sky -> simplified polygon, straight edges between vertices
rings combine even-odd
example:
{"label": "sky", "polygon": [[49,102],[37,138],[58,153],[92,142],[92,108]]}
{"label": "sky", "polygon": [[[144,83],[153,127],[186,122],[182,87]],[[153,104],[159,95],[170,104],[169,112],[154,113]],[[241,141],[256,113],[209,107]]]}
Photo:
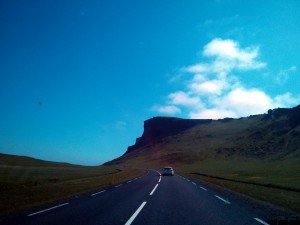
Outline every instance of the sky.
{"label": "sky", "polygon": [[235,118],[264,113],[269,109],[281,107],[293,107],[300,104],[300,0],[256,0],[252,1],[236,0],[163,0],[146,1],[142,0],[65,0],[61,1],[17,0],[0,0],[0,153],[23,155],[46,160],[86,165],[99,165],[122,155],[143,131],[143,121],[156,116],[205,119]]}

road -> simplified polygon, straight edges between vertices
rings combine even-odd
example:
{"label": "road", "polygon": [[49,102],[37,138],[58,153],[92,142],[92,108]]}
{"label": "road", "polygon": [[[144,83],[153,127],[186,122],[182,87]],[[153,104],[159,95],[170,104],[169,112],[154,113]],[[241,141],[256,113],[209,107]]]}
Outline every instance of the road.
{"label": "road", "polygon": [[3,219],[0,224],[19,225],[118,225],[148,225],[177,225],[187,225],[191,224],[208,225],[253,225],[268,224],[269,219],[275,216],[282,215],[280,211],[263,204],[256,202],[242,196],[204,183],[193,181],[179,175],[171,176],[160,176],[159,171],[149,170],[143,176],[108,188],[52,205],[26,212],[14,217]]}

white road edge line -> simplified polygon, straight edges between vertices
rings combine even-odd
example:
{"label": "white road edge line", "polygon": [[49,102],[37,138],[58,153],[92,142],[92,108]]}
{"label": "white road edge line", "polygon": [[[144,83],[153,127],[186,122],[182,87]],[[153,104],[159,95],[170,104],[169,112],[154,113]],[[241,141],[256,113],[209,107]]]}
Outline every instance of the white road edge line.
{"label": "white road edge line", "polygon": [[269,224],[258,218],[254,218],[254,219],[264,225],[269,225]]}
{"label": "white road edge line", "polygon": [[192,182],[193,185],[196,185],[196,183]]}
{"label": "white road edge line", "polygon": [[232,204],[230,202],[224,199],[217,195],[215,195],[215,197],[228,204]]}
{"label": "white road edge line", "polygon": [[130,225],[134,220],[140,212],[144,206],[145,206],[147,202],[145,202],[147,201],[143,202],[140,206],[130,218],[125,224],[126,225]]}
{"label": "white road edge line", "polygon": [[161,180],[161,175],[158,182],[159,184]]}
{"label": "white road edge line", "polygon": [[107,190],[103,190],[103,191],[98,192],[91,195],[92,196],[94,196],[101,193],[105,192]]}
{"label": "white road edge line", "polygon": [[150,194],[151,195],[153,195],[154,192],[158,186],[158,184],[156,184],[156,185]]}
{"label": "white road edge line", "polygon": [[122,184],[115,186],[116,188],[122,186]]}
{"label": "white road edge line", "polygon": [[131,180],[129,181],[126,182],[129,183],[133,181]]}
{"label": "white road edge line", "polygon": [[205,191],[207,191],[207,189],[203,187],[200,186],[201,189]]}
{"label": "white road edge line", "polygon": [[36,215],[44,212],[49,211],[53,209],[61,207],[70,204],[68,203],[63,203],[65,204],[58,205],[47,209],[36,212],[31,214],[27,215],[28,217]]}
{"label": "white road edge line", "polygon": [[161,173],[159,171],[155,170],[152,170],[156,172],[161,176]]}

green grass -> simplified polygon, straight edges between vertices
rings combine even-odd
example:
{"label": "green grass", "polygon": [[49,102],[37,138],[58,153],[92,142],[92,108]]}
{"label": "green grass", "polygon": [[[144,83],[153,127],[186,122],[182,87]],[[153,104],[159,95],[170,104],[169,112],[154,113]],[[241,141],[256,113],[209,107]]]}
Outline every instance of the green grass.
{"label": "green grass", "polygon": [[[231,179],[262,184],[270,184],[285,187],[300,189],[300,164],[299,160],[272,161],[264,160],[211,160],[200,162],[194,164],[181,166],[177,167],[177,171],[183,175],[207,182],[209,178],[192,174],[190,174],[195,172]],[[296,192],[264,187],[250,184],[239,183],[231,181],[222,180],[211,178],[211,183],[249,196],[284,208],[300,214],[300,193]]]}
{"label": "green grass", "polygon": [[[191,174],[196,172],[206,174],[232,179],[263,184],[269,184],[291,188],[300,189],[300,162],[299,157],[290,157],[278,159],[274,158],[263,159],[247,157],[242,155],[235,155],[231,157],[225,157],[221,154],[215,154],[214,148],[218,147],[222,141],[226,143],[226,138],[220,138],[218,144],[214,143],[214,138],[202,142],[200,135],[193,137],[185,133],[164,141],[154,146],[142,148],[128,155],[121,164],[160,169],[167,165],[173,166],[174,170],[184,175],[191,176]],[[257,186],[226,181],[213,180],[214,184],[218,185],[269,203],[300,213],[300,197],[299,193],[292,192]],[[202,176],[192,176],[195,178],[202,179]],[[225,132],[225,128],[217,132]]]}
{"label": "green grass", "polygon": [[226,178],[239,180],[243,181],[254,182],[265,184],[270,184],[287,187],[300,189],[300,173],[299,160],[284,160],[280,161],[258,160],[215,160],[211,159],[211,160],[204,161],[189,165],[179,167],[180,171],[187,173],[196,172],[203,173]]}
{"label": "green grass", "polygon": [[[129,153],[119,161],[122,164],[149,167],[160,169],[166,165],[173,166],[175,171],[187,176],[192,176],[198,179],[204,179],[201,176],[191,175],[191,173],[200,173],[237,180],[262,184],[269,184],[291,188],[300,189],[300,126],[294,127],[290,127],[287,117],[280,117],[274,120],[266,119],[264,115],[254,116],[255,117],[237,119],[226,122],[222,121],[214,121],[210,123],[198,125],[181,133],[171,136],[165,138],[160,142],[152,146],[146,146]],[[214,184],[239,192],[257,199],[265,201],[300,213],[300,198],[299,193],[233,182],[218,180],[213,180]]]}
{"label": "green grass", "polygon": [[[26,157],[0,156],[0,177],[1,181],[0,192],[0,201],[5,203],[0,205],[0,212],[6,212],[32,206],[82,193],[109,185],[114,173],[118,181],[126,180],[143,172],[129,168],[151,168],[160,169],[167,165],[173,166],[175,171],[187,176],[192,176],[197,179],[204,179],[200,176],[190,174],[197,172],[232,179],[263,184],[267,184],[300,189],[300,126],[291,128],[286,117],[281,117],[274,120],[266,119],[264,115],[254,117],[232,120],[227,122],[221,121],[214,121],[210,123],[198,125],[181,133],[167,137],[152,146],[145,146],[135,150],[114,161],[115,166],[97,167],[85,167],[41,161]],[[298,193],[251,185],[214,179],[213,183],[247,195],[300,213],[300,197]]]}
{"label": "green grass", "polygon": [[84,167],[80,166],[54,166],[56,167],[43,166],[11,166],[7,165],[0,165],[0,215],[3,215],[26,209],[43,204],[65,199],[92,191],[101,189],[111,185],[113,185],[112,180],[116,183],[122,182],[143,174],[143,170],[119,166]]}
{"label": "green grass", "polygon": [[[209,184],[214,185],[220,186],[233,191],[246,195],[251,197],[283,208],[292,211],[296,213],[300,213],[300,193],[295,192],[276,189],[253,185],[249,184],[245,184],[228,181],[220,180],[211,178]],[[186,176],[206,182],[208,182],[208,179],[200,176],[190,174],[186,174]]]}

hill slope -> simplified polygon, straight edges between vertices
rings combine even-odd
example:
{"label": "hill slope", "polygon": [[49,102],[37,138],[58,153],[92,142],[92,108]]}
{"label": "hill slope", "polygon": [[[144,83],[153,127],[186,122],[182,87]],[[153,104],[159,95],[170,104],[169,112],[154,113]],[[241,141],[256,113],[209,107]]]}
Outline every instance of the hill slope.
{"label": "hill slope", "polygon": [[[140,167],[161,168],[167,165],[172,165],[176,172],[192,178],[207,181],[251,196],[278,205],[300,212],[300,192],[286,191],[289,189],[300,190],[300,105],[291,109],[279,109],[269,110],[266,114],[237,119],[209,120],[195,120],[191,121],[181,119],[156,117],[145,121],[143,135],[139,138],[134,146],[129,147],[124,155],[106,164],[111,165],[123,165]],[[225,179],[214,179],[220,177]],[[208,179],[208,174],[212,179]],[[284,187],[282,189],[274,187]]]}
{"label": "hill slope", "polygon": [[269,110],[267,114],[252,116],[246,118],[236,119],[210,120],[193,120],[163,117],[155,117],[144,122],[144,132],[142,136],[138,138],[135,145],[129,147],[125,154],[119,158],[107,163],[112,164],[127,163],[131,164],[136,161],[147,165],[152,163],[157,164],[191,164],[210,159],[232,159],[236,158],[251,159],[277,159],[300,158],[300,105],[291,109],[279,109]]}
{"label": "hill slope", "polygon": [[87,192],[104,188],[113,184],[112,177],[114,177],[114,182],[122,182],[143,174],[142,170],[112,166],[83,166],[39,160],[30,157],[0,154],[0,220],[3,215],[15,212],[48,203],[54,202]]}
{"label": "hill slope", "polygon": [[23,156],[12,155],[0,153],[0,166],[26,166],[43,167],[47,167],[45,166],[52,167],[80,167],[80,166],[67,163],[63,163],[57,162],[48,161],[37,159],[31,157]]}

